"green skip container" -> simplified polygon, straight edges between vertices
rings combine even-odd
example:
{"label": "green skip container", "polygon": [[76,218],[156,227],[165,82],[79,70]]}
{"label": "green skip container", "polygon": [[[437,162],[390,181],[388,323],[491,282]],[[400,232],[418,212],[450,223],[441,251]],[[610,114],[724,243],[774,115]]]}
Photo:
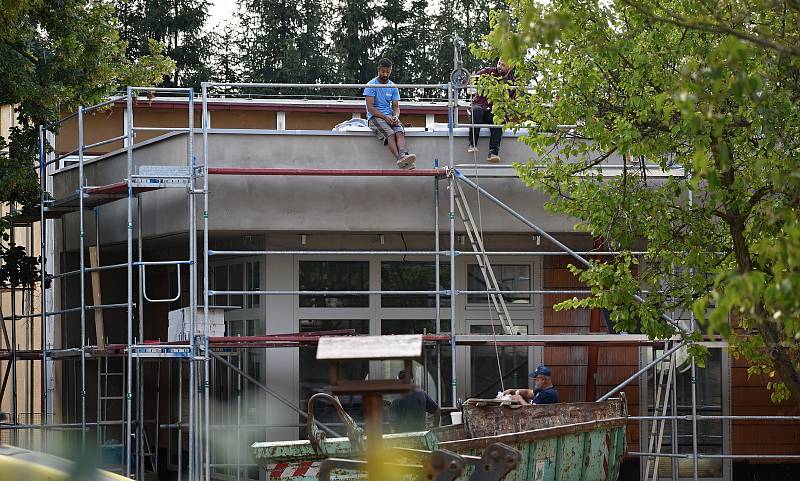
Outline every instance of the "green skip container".
{"label": "green skip container", "polygon": [[[625,448],[625,431],[627,419],[627,405],[623,394],[618,398],[611,398],[603,402],[569,403],[546,405],[521,405],[495,400],[469,399],[463,406],[463,424],[440,427],[429,431],[383,435],[384,446],[428,451],[443,449],[462,455],[482,456],[484,449],[495,443],[503,443],[516,449],[522,454],[520,464],[503,479],[510,481],[611,481],[617,479]],[[308,441],[259,442],[251,446],[256,463],[265,470],[269,480],[309,481],[318,479],[320,463],[327,458],[363,459],[363,453],[352,450],[349,438],[331,438],[324,441],[318,450]],[[364,472],[335,470],[330,478],[337,481],[367,479]],[[473,468],[469,467],[457,480],[465,481],[470,478]],[[396,459],[402,463],[414,462],[407,459]]]}

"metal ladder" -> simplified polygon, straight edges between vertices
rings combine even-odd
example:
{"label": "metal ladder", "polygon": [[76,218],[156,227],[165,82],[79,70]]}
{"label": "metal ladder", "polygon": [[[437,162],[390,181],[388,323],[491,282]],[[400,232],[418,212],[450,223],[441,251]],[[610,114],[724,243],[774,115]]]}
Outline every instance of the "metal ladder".
{"label": "metal ladder", "polygon": [[[653,416],[666,416],[668,407],[670,406],[670,396],[673,385],[676,381],[674,378],[675,370],[676,355],[674,352],[669,358],[665,374],[663,369],[654,374],[654,380],[656,384],[656,388],[654,397]],[[664,434],[667,421],[666,419],[659,419],[652,422],[648,439],[648,452],[661,453]],[[647,459],[645,470],[645,480],[650,479],[656,481],[659,476],[659,466],[660,456],[654,456]],[[666,381],[663,379],[666,375]]]}
{"label": "metal ladder", "polygon": [[[137,439],[140,439],[136,447],[137,461],[137,468],[135,472],[134,478],[139,479],[141,473],[141,479],[144,479],[144,472],[147,466],[148,460],[153,472],[158,472],[158,466],[157,452],[152,449],[147,432],[147,424],[143,422],[140,433],[138,427],[139,423],[137,423]],[[157,380],[155,392],[157,406],[159,405],[160,393],[160,376],[156,375]],[[143,369],[144,362],[139,362],[137,370],[140,376],[139,383],[142,383]],[[141,407],[136,417],[141,416],[144,422],[144,409]],[[158,418],[156,413],[156,423],[155,432],[157,445],[158,427]],[[160,362],[156,365],[160,370]]]}
{"label": "metal ladder", "polygon": [[[123,359],[114,359],[109,356],[103,356],[98,361],[97,432],[97,444],[99,449],[118,449],[120,457],[117,462],[106,464],[106,459],[101,459],[104,469],[119,473],[124,472],[124,461],[125,439],[123,425],[125,417],[125,392],[126,364]],[[111,371],[109,367],[113,367],[113,361],[119,361],[120,371]],[[118,378],[118,383],[113,382]]]}
{"label": "metal ladder", "polygon": [[454,182],[455,190],[454,195],[455,205],[462,220],[469,240],[488,291],[492,306],[497,314],[505,334],[515,334],[513,323],[494,272],[488,257],[485,253],[483,241],[475,223],[474,218],[465,197],[460,183]]}

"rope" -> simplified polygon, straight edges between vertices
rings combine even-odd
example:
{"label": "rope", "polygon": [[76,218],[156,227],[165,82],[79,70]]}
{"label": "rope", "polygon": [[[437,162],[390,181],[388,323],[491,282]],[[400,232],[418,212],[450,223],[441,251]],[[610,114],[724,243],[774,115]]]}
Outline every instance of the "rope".
{"label": "rope", "polygon": [[[487,305],[492,332],[492,336],[495,355],[501,389],[501,391],[505,391],[503,374],[500,361],[499,350],[496,336],[497,336],[492,309],[493,311],[488,285],[486,285],[487,291],[486,295]],[[477,186],[479,184],[478,166],[477,155],[477,139],[472,137],[472,127],[468,134],[470,141],[475,144],[473,150],[474,180]],[[477,194],[478,217],[479,233],[482,240],[484,239],[482,220],[481,194],[478,189]],[[474,104],[470,103],[471,115],[471,123],[475,124],[474,109]],[[479,128],[477,134],[475,137],[480,135]],[[485,278],[486,283],[488,284],[488,278]],[[489,269],[494,269],[490,265]],[[498,292],[497,295],[503,295]],[[465,203],[467,199],[463,199]]]}

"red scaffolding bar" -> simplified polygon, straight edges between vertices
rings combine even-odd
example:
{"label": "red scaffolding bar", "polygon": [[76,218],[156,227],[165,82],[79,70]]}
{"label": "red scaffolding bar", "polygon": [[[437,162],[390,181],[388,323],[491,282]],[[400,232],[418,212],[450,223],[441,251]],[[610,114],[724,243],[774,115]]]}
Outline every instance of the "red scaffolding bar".
{"label": "red scaffolding bar", "polygon": [[212,175],[249,175],[272,176],[341,176],[364,177],[422,177],[443,176],[447,175],[445,169],[417,169],[413,170],[393,169],[332,169],[286,168],[258,168],[236,167],[208,167],[208,173]]}

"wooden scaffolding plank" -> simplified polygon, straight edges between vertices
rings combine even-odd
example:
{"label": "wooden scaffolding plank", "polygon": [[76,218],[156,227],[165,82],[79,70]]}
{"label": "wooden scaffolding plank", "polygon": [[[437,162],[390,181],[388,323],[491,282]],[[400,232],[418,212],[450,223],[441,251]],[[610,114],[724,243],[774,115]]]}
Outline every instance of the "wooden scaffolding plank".
{"label": "wooden scaffolding plank", "polygon": [[[100,350],[105,350],[104,338],[104,327],[103,312],[102,308],[95,308],[94,313],[97,348]],[[91,278],[93,301],[93,305],[98,306],[102,305],[102,301],[100,281],[100,271],[94,270],[91,273]],[[89,246],[90,267],[96,269],[99,265],[99,254],[96,246]]]}

